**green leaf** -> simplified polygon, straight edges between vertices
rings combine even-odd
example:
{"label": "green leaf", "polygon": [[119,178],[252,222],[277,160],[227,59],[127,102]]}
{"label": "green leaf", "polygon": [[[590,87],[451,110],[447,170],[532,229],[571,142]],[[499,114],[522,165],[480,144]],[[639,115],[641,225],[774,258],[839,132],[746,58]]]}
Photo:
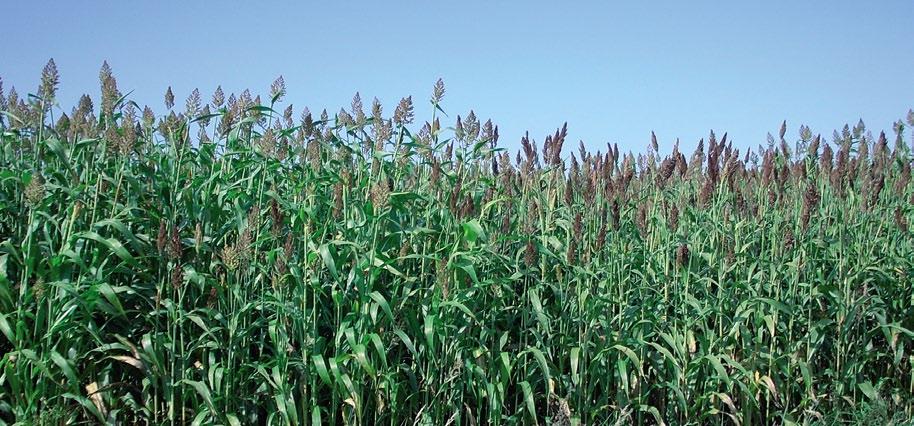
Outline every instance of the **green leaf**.
{"label": "green leaf", "polygon": [[535,423],[538,424],[535,405],[533,395],[530,384],[526,380],[519,383],[523,392],[525,404],[529,414]]}
{"label": "green leaf", "polygon": [[769,298],[759,298],[758,300],[766,303],[778,310],[787,315],[791,315],[792,311],[785,303]]}
{"label": "green leaf", "polygon": [[428,351],[432,352],[435,350],[434,343],[434,317],[430,314],[426,314],[424,317],[424,323],[423,330],[428,347]]}
{"label": "green leaf", "polygon": [[629,348],[618,344],[611,347],[611,349],[615,349],[623,352],[629,360],[631,360],[634,364],[640,375],[642,371],[642,365],[640,360],[636,354]]}
{"label": "green leaf", "polygon": [[440,307],[452,306],[457,308],[472,319],[474,322],[478,322],[476,317],[468,307],[461,303],[453,300],[449,300],[441,303]]}
{"label": "green leaf", "polygon": [[125,311],[113,287],[106,283],[102,283],[97,286],[99,291],[105,298],[117,311],[120,316],[125,316]]}
{"label": "green leaf", "polygon": [[7,339],[7,340],[15,345],[18,340],[15,336],[12,330],[5,314],[0,311],[0,330]]}
{"label": "green leaf", "polygon": [[552,381],[550,369],[544,354],[541,350],[535,347],[529,347],[528,349],[534,356],[538,363],[543,374],[545,379],[543,384],[546,386],[545,391],[548,395],[549,391],[549,383]]}
{"label": "green leaf", "polygon": [[228,421],[231,426],[241,426],[241,424],[240,420],[236,416],[232,414],[227,414],[226,417]]}
{"label": "green leaf", "polygon": [[374,257],[374,267],[380,267],[386,270],[392,274],[398,277],[404,278],[405,276],[404,274],[395,268],[389,263],[382,261],[379,257]]}
{"label": "green leaf", "polygon": [[353,353],[355,359],[358,363],[370,376],[375,376],[376,370],[371,364],[368,359],[367,354],[366,347],[362,344],[353,346]]}
{"label": "green leaf", "polygon": [[481,224],[476,218],[470,221],[463,223],[464,238],[472,244],[476,242],[480,238],[484,240],[486,239],[486,235]]}
{"label": "green leaf", "polygon": [[312,406],[311,413],[311,424],[314,425],[320,425],[325,424],[322,422],[321,413],[321,409],[320,407],[315,405],[316,406]]}
{"label": "green leaf", "polygon": [[549,320],[544,311],[543,306],[538,293],[535,289],[529,292],[529,297],[537,320],[541,327],[548,330],[550,327]]}
{"label": "green leaf", "polygon": [[121,242],[113,238],[105,238],[94,232],[90,231],[85,231],[75,234],[76,239],[87,239],[100,243],[111,251],[120,258],[132,266],[136,266],[136,262],[134,258],[125,248]]}
{"label": "green leaf", "polygon": [[873,401],[878,400],[878,395],[876,391],[869,381],[858,382],[858,388],[863,392],[866,397]]}
{"label": "green leaf", "polygon": [[730,386],[731,380],[717,356],[708,355],[704,357],[710,363],[712,367],[716,372],[718,377],[725,382],[728,387]]}
{"label": "green leaf", "polygon": [[326,268],[327,268],[331,275],[335,280],[338,279],[338,273],[335,262],[329,248],[329,244],[324,244],[319,247],[319,252]]}
{"label": "green leaf", "polygon": [[656,424],[663,426],[667,425],[666,424],[663,419],[659,411],[656,407],[649,405],[640,405],[638,409],[642,412],[647,412],[652,415]]}
{"label": "green leaf", "polygon": [[312,355],[312,362],[317,370],[319,375],[326,385],[332,386],[332,382],[325,362],[321,355]]}
{"label": "green leaf", "polygon": [[383,365],[385,369],[388,368],[387,350],[380,337],[377,333],[372,333],[368,335],[375,349],[377,354]]}
{"label": "green leaf", "polygon": [[390,307],[386,299],[383,295],[376,291],[369,293],[369,297],[377,303],[382,309],[385,313],[389,319],[391,323],[394,323],[394,318]]}
{"label": "green leaf", "polygon": [[394,330],[394,334],[400,338],[400,339],[411,353],[414,359],[419,357],[418,353],[411,339],[400,329]]}
{"label": "green leaf", "polygon": [[185,379],[181,382],[191,385],[194,389],[204,400],[211,412],[218,412],[215,407],[209,388],[203,382]]}
{"label": "green leaf", "polygon": [[573,347],[570,351],[570,357],[571,377],[573,384],[578,385],[580,380],[580,375],[578,371],[580,357],[581,347]]}
{"label": "green leaf", "polygon": [[51,360],[60,368],[69,381],[71,386],[78,387],[79,381],[69,362],[60,354],[56,351],[51,351],[50,356]]}

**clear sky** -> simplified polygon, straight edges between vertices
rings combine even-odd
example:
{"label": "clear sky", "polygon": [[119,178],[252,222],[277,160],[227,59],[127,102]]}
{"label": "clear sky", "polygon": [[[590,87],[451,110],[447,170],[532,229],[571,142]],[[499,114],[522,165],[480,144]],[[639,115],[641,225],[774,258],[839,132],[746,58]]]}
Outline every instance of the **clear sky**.
{"label": "clear sky", "polygon": [[914,1],[775,1],[753,2],[658,1],[642,2],[453,2],[446,5],[420,1],[374,2],[327,2],[298,5],[225,1],[88,2],[2,1],[0,72],[6,92],[14,85],[20,93],[35,92],[42,66],[53,56],[61,72],[60,102],[67,113],[83,91],[98,96],[98,68],[107,59],[123,92],[133,91],[132,99],[161,113],[165,88],[173,86],[179,106],[194,87],[208,97],[219,83],[228,92],[247,88],[266,94],[273,79],[282,73],[289,89],[288,101],[315,111],[346,107],[357,90],[368,106],[372,97],[380,98],[389,114],[401,96],[414,95],[419,119],[431,114],[427,101],[436,78],[443,78],[448,89],[443,106],[452,119],[474,108],[479,118],[491,118],[500,127],[501,145],[516,148],[525,129],[538,141],[567,120],[571,147],[580,139],[595,151],[614,141],[626,150],[644,150],[654,129],[665,151],[678,136],[685,148],[692,147],[713,128],[720,136],[725,130],[739,147],[756,147],[786,119],[792,136],[801,123],[824,135],[861,117],[872,130],[886,129],[914,106]]}

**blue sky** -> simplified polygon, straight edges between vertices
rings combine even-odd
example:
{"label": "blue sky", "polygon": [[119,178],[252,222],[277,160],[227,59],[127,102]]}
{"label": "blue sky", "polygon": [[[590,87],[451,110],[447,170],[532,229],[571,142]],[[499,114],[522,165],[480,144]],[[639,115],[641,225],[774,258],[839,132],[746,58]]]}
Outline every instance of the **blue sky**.
{"label": "blue sky", "polygon": [[0,27],[3,50],[0,69],[6,91],[34,92],[44,63],[53,56],[61,72],[60,103],[68,112],[82,92],[98,95],[98,68],[104,59],[111,64],[122,91],[133,91],[132,99],[162,112],[164,90],[171,84],[180,103],[196,87],[208,97],[219,83],[228,92],[247,88],[266,94],[273,79],[282,73],[290,91],[287,100],[299,108],[338,110],[359,90],[367,106],[373,96],[380,99],[389,114],[401,96],[411,95],[418,101],[417,118],[431,115],[427,101],[436,78],[443,78],[448,89],[443,106],[452,119],[474,109],[480,118],[491,118],[500,127],[501,145],[516,149],[526,129],[538,142],[567,120],[571,147],[581,138],[590,149],[604,149],[606,142],[617,142],[626,150],[644,150],[654,129],[665,151],[678,136],[687,149],[713,129],[719,134],[728,131],[736,146],[755,147],[786,118],[792,136],[801,123],[823,134],[862,117],[871,130],[888,129],[914,105],[914,1],[851,2],[839,1],[691,2],[462,2],[443,5],[417,1],[387,2],[330,2],[297,5],[262,2],[206,4],[202,2],[11,2],[0,7],[5,17]]}

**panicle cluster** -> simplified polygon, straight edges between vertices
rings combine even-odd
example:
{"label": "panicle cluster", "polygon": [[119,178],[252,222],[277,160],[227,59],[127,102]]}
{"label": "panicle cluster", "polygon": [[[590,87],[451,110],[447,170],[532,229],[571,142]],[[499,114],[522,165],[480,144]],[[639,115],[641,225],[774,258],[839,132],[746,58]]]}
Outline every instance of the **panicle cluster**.
{"label": "panicle cluster", "polygon": [[[786,121],[764,146],[752,150],[712,131],[687,157],[677,140],[668,146],[652,131],[641,155],[610,143],[595,152],[582,141],[569,151],[567,122],[539,139],[525,132],[517,146],[499,146],[499,126],[471,111],[451,116],[441,104],[446,87],[439,79],[431,89],[432,116],[417,119],[412,96],[402,97],[388,116],[376,98],[367,110],[359,92],[336,115],[283,105],[288,90],[280,75],[262,97],[250,91],[227,93],[217,86],[208,103],[195,88],[177,110],[172,87],[165,90],[163,114],[124,99],[107,62],[99,71],[101,98],[84,95],[69,113],[47,117],[60,81],[53,59],[43,68],[38,102],[0,85],[2,142],[0,164],[12,171],[0,186],[0,233],[5,238],[3,272],[43,300],[77,282],[102,306],[88,316],[92,338],[114,351],[131,352],[123,339],[153,336],[149,348],[165,347],[158,315],[181,311],[213,326],[200,340],[224,333],[228,310],[244,306],[243,334],[203,347],[194,342],[183,355],[227,369],[225,353],[249,358],[252,372],[298,347],[308,362],[271,373],[292,375],[271,381],[315,394],[277,397],[278,402],[305,400],[339,423],[364,423],[359,416],[400,395],[380,385],[440,394],[450,388],[432,375],[412,377],[415,365],[444,365],[448,377],[483,376],[513,389],[542,382],[549,392],[531,399],[553,424],[600,423],[599,415],[571,421],[580,403],[597,413],[634,402],[686,423],[680,404],[695,404],[694,412],[739,415],[788,403],[818,406],[794,395],[813,395],[825,404],[833,378],[798,383],[793,370],[753,369],[770,361],[740,347],[746,337],[788,354],[798,346],[782,336],[803,336],[818,352],[802,368],[832,372],[833,359],[855,353],[864,358],[836,402],[849,402],[865,380],[899,393],[911,388],[910,367],[896,358],[912,341],[902,330],[910,316],[910,286],[890,284],[911,282],[912,154],[904,139],[914,124],[914,111],[894,124],[894,136],[868,131],[862,122],[844,126],[828,141],[805,125],[789,135]],[[134,383],[136,377],[106,366],[107,360],[159,361],[121,354],[92,361],[108,383],[98,400],[126,409],[137,405],[111,383]],[[510,356],[533,353],[551,377],[507,375],[490,368],[490,347]],[[24,296],[6,311],[31,333],[57,304],[34,304]],[[455,408],[511,406],[502,413],[507,424],[539,420],[507,418],[525,409],[493,387],[481,405],[463,404]],[[659,348],[673,344],[669,352],[703,359],[685,382]],[[143,371],[175,393],[206,376],[188,369],[175,384],[151,366]],[[302,379],[330,360],[336,377],[354,378],[325,388],[326,376],[302,387]],[[720,367],[731,372],[740,407],[730,407],[716,376]],[[664,375],[691,394],[681,403],[665,387],[641,382]],[[184,413],[157,393],[143,413]],[[213,380],[205,380],[221,406],[245,409]],[[231,391],[262,393],[263,385],[242,374],[227,378],[244,383]],[[154,287],[155,307],[148,322],[138,315]],[[614,380],[575,382],[591,370]],[[102,282],[118,283],[115,295],[97,295]],[[834,333],[859,333],[855,344],[831,338]],[[711,344],[693,334],[727,330]],[[0,353],[24,352],[0,340]],[[474,395],[460,391],[441,400],[454,401]],[[882,363],[887,373],[878,378],[867,374]],[[567,367],[567,359],[582,360],[588,368]],[[846,262],[853,256],[872,256],[874,261]],[[8,384],[0,383],[0,395],[13,395]],[[125,314],[141,324],[135,327],[121,320]],[[46,389],[68,391],[55,380]],[[199,401],[198,394],[186,394],[182,402]],[[759,332],[741,336],[744,325]],[[222,352],[219,344],[239,346]]]}

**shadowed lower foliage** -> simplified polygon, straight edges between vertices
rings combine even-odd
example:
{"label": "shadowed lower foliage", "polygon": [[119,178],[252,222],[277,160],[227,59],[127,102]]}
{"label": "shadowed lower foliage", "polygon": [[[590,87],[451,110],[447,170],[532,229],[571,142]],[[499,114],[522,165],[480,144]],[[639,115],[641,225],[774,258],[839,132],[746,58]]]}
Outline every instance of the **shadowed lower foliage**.
{"label": "shadowed lower foliage", "polygon": [[339,114],[300,112],[280,105],[287,89],[280,77],[267,95],[215,93],[209,103],[195,90],[179,112],[171,88],[166,95],[167,110],[158,114],[124,97],[108,64],[100,71],[100,109],[87,95],[66,115],[53,105],[59,77],[51,61],[35,95],[0,94],[0,423],[239,424],[768,424],[905,421],[913,415],[914,239],[908,228],[914,213],[906,123],[898,122],[892,147],[885,134],[873,137],[862,124],[836,132],[830,143],[801,126],[797,143],[787,143],[786,123],[766,147],[743,153],[712,133],[688,159],[676,144],[667,156],[653,137],[645,154],[622,153],[617,146],[565,155],[565,126],[538,144],[526,135],[516,156],[498,147],[498,128],[468,113],[443,126],[444,83],[434,85],[432,117],[416,118],[411,96],[398,102],[390,119],[376,101],[367,112],[359,95]]}

